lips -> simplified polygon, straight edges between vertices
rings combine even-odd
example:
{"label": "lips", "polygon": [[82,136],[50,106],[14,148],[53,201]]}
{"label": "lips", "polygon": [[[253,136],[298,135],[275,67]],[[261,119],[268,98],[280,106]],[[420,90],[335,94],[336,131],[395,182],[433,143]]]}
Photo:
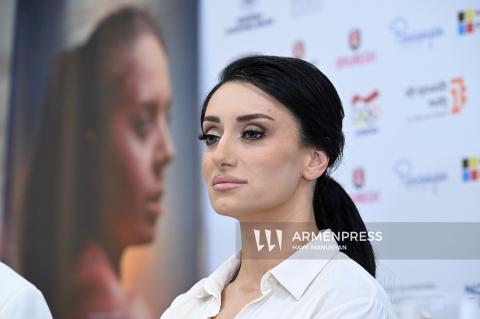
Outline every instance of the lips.
{"label": "lips", "polygon": [[163,192],[161,191],[157,191],[152,193],[147,197],[146,203],[147,217],[147,218],[149,222],[154,223],[161,212],[161,206],[160,201],[162,197]]}
{"label": "lips", "polygon": [[212,188],[217,191],[223,191],[237,188],[247,183],[247,181],[228,175],[218,175],[213,178],[212,183]]}
{"label": "lips", "polygon": [[147,197],[147,201],[158,202],[159,202],[162,196],[163,192],[160,190],[153,192]]}

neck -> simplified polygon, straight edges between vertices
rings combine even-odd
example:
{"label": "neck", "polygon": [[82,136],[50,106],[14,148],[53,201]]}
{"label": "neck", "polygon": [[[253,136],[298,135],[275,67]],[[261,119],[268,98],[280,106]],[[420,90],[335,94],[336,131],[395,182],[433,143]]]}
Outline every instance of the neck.
{"label": "neck", "polygon": [[122,251],[114,251],[108,248],[104,245],[98,241],[89,241],[84,244],[81,250],[79,255],[76,257],[80,267],[84,267],[81,265],[87,265],[91,264],[91,261],[99,262],[100,261],[108,264],[117,276],[119,275],[120,269],[120,260]]}
{"label": "neck", "polygon": [[[241,264],[238,272],[233,281],[248,291],[259,290],[260,282],[263,275],[286,259],[297,251],[290,242],[290,240],[296,232],[318,233],[312,206],[304,206],[296,204],[289,204],[277,209],[249,214],[250,217],[244,218],[240,220],[240,228],[242,243]],[[277,235],[277,229],[281,233],[282,239],[282,246],[280,250],[279,239]],[[270,247],[268,242],[266,230],[270,230]],[[311,203],[311,200],[301,201],[304,203]],[[264,245],[259,252],[259,245]]]}
{"label": "neck", "polygon": [[117,274],[118,275],[120,271],[120,262],[122,254],[125,248],[117,243],[110,241],[108,241],[105,245],[105,250],[107,255],[111,262],[114,269],[114,270]]}
{"label": "neck", "polygon": [[114,247],[116,248],[111,248],[106,250],[108,257],[111,261],[112,262],[112,266],[116,274],[119,275],[120,271],[120,260],[122,255],[123,249],[119,247]]}
{"label": "neck", "polygon": [[102,236],[96,240],[92,241],[92,243],[100,248],[105,256],[108,260],[116,274],[119,275],[120,271],[120,262],[125,246],[121,245],[118,241],[113,238],[109,236]]}

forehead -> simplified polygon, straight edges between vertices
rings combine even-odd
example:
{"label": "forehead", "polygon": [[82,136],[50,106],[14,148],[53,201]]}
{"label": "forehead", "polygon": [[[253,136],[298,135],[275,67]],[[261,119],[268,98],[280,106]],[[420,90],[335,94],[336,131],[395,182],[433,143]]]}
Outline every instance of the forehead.
{"label": "forehead", "polygon": [[275,118],[282,118],[291,117],[288,110],[278,101],[252,84],[245,82],[236,81],[238,82],[228,82],[220,87],[212,96],[206,108],[205,115],[219,116],[221,120],[227,120],[242,115],[252,113],[262,113]]}
{"label": "forehead", "polygon": [[149,34],[144,34],[135,41],[120,63],[124,62],[121,78],[123,93],[130,97],[139,100],[158,99],[166,100],[170,100],[170,84],[168,64],[166,55],[163,48],[157,39],[153,36]]}

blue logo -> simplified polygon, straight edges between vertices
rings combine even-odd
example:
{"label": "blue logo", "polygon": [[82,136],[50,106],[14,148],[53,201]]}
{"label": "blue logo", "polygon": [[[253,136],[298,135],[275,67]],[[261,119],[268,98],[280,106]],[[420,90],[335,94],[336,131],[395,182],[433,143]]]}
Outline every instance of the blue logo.
{"label": "blue logo", "polygon": [[434,40],[444,35],[444,30],[440,27],[432,27],[420,30],[413,30],[410,26],[409,22],[406,18],[402,17],[398,17],[391,22],[390,27],[391,30],[397,39],[403,46],[419,45],[426,44],[429,48],[433,47]]}
{"label": "blue logo", "polygon": [[439,184],[447,181],[448,177],[446,173],[441,171],[431,172],[425,172],[419,173],[415,172],[414,165],[410,161],[406,159],[402,159],[395,163],[393,169],[394,173],[398,176],[402,184],[404,184],[406,188],[423,187],[430,187],[433,193],[437,192]]}

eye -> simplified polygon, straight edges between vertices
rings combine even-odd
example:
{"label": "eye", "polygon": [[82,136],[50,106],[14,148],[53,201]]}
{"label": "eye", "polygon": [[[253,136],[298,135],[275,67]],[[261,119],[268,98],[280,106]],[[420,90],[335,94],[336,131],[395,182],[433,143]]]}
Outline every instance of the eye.
{"label": "eye", "polygon": [[143,138],[148,135],[148,133],[151,127],[151,121],[149,117],[147,116],[139,116],[134,122],[134,128],[135,132],[139,137]]}
{"label": "eye", "polygon": [[220,136],[218,136],[211,134],[202,134],[199,136],[199,140],[203,140],[207,146],[210,146],[216,143],[217,143],[220,138]]}
{"label": "eye", "polygon": [[263,138],[264,136],[264,132],[255,130],[247,130],[242,133],[242,138],[246,138],[248,140],[258,140]]}

